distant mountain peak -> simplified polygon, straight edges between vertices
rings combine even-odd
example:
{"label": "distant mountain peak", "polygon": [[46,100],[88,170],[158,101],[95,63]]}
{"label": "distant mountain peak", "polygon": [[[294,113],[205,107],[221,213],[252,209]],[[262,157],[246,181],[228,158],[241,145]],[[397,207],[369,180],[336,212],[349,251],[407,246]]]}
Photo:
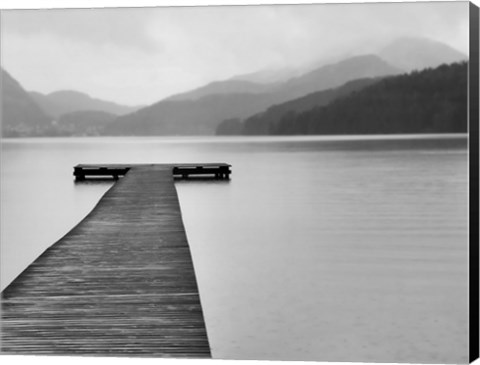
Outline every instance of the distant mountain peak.
{"label": "distant mountain peak", "polygon": [[289,80],[286,85],[290,93],[290,99],[302,96],[310,93],[340,86],[345,83],[352,80],[369,77],[375,77],[399,74],[403,72],[400,68],[396,67],[385,61],[377,55],[372,54],[361,55],[353,56],[335,63],[325,65],[311,71],[298,77]]}
{"label": "distant mountain peak", "polygon": [[249,73],[238,75],[231,78],[230,80],[238,80],[249,81],[262,84],[273,84],[283,82],[294,77],[298,76],[303,72],[299,70],[292,68],[276,68],[272,69],[264,69]]}
{"label": "distant mountain peak", "polygon": [[1,73],[2,83],[1,88],[2,110],[2,133],[4,137],[40,135],[44,130],[50,126],[51,118],[37,105],[33,99],[23,88],[19,82],[10,75],[7,71],[2,68]]}
{"label": "distant mountain peak", "polygon": [[176,94],[165,99],[165,101],[198,100],[204,97],[214,95],[238,94],[240,93],[257,94],[265,92],[272,88],[270,85],[262,84],[247,80],[237,79],[227,79],[229,80],[215,81],[211,82],[201,87],[182,93]]}
{"label": "distant mountain peak", "polygon": [[319,70],[330,68],[334,68],[338,69],[343,68],[354,66],[355,67],[364,67],[366,66],[373,69],[374,67],[383,66],[395,71],[397,73],[404,71],[400,68],[395,66],[378,55],[369,53],[371,54],[364,54],[351,56],[335,63],[325,65],[311,72]]}
{"label": "distant mountain peak", "polygon": [[76,96],[84,96],[89,98],[93,98],[88,95],[88,94],[81,92],[73,90],[59,90],[47,94],[47,96],[70,95],[69,96],[73,95]]}
{"label": "distant mountain peak", "polygon": [[133,107],[122,105],[112,102],[92,97],[85,93],[73,90],[59,90],[45,95],[38,92],[30,92],[31,97],[46,111],[51,115],[58,118],[63,114],[79,111],[94,110],[107,112],[112,114],[123,115],[134,111],[141,107]]}
{"label": "distant mountain peak", "polygon": [[423,46],[426,44],[428,44],[446,46],[453,49],[453,48],[442,42],[430,38],[418,36],[409,35],[405,35],[395,39],[388,44],[387,47],[391,45],[398,45],[405,44],[414,45],[414,44]]}
{"label": "distant mountain peak", "polygon": [[408,36],[404,36],[396,39],[380,50],[379,55],[388,62],[407,71],[417,70],[436,67],[442,64],[448,64],[468,59],[468,56],[448,45],[439,41],[433,40],[428,38]]}

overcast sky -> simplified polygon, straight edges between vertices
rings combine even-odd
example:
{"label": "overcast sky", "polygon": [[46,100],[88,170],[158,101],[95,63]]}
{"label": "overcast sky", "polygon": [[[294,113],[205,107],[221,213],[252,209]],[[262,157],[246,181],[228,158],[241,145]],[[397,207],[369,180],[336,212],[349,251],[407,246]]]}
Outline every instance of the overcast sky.
{"label": "overcast sky", "polygon": [[2,11],[1,26],[1,65],[27,89],[45,93],[65,89],[78,90],[100,98],[130,105],[152,103],[172,94],[200,86],[208,82],[263,69],[290,67],[298,67],[351,54],[369,52],[398,37],[407,36],[425,37],[444,42],[468,55],[468,2],[442,2],[436,3],[353,4],[214,7],[113,9],[15,10]]}

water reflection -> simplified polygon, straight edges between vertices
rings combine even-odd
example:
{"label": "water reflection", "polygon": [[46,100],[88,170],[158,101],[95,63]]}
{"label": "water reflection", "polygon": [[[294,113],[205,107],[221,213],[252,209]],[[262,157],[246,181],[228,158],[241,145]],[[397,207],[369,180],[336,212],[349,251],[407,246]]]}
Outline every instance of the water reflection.
{"label": "water reflection", "polygon": [[232,164],[232,180],[177,180],[176,185],[196,270],[213,356],[219,358],[386,362],[465,362],[468,348],[467,277],[468,167],[465,137],[371,136],[367,137],[223,138],[153,138],[12,140],[2,145],[2,237],[2,286],[12,279],[40,253],[82,219],[111,185],[112,181],[73,183],[72,168],[79,163],[163,163],[224,162]]}

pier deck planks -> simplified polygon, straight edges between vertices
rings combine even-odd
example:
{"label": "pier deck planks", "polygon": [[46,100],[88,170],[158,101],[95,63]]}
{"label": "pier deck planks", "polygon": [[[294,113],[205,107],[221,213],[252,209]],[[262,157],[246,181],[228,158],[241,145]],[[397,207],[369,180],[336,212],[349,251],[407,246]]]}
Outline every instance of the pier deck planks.
{"label": "pier deck planks", "polygon": [[171,166],[154,165],[132,167],[129,173],[111,188],[88,216],[65,236],[47,250],[2,292],[2,353],[42,354],[183,357],[210,357],[210,351],[193,264],[183,224],[176,190],[174,186]]}

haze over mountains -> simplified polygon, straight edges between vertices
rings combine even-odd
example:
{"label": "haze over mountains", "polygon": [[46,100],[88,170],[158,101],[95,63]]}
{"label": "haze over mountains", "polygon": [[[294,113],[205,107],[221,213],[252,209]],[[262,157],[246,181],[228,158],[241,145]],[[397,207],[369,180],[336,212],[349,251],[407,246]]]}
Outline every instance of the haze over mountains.
{"label": "haze over mountains", "polygon": [[362,89],[380,80],[381,76],[376,78],[364,78],[348,82],[342,86],[312,93],[297,99],[287,101],[287,102],[271,106],[266,110],[260,113],[254,115],[245,120],[243,124],[239,118],[230,118],[220,123],[216,130],[216,135],[225,135],[248,134],[264,134],[270,134],[276,124],[280,121],[284,114],[291,112],[299,113],[319,106],[323,106],[341,97]]}
{"label": "haze over mountains", "polygon": [[[390,65],[377,56],[373,55],[363,55],[346,59],[337,63],[324,65],[313,70],[294,77],[289,77],[282,81],[268,82],[258,82],[234,78],[227,80],[214,82],[200,88],[184,93],[171,96],[164,100],[197,100],[205,96],[211,95],[224,94],[269,94],[271,99],[276,102],[280,102],[288,100],[314,92],[323,89],[339,86],[348,81],[361,77],[370,77],[402,73],[402,70]],[[251,75],[239,76],[254,79],[262,79],[263,75],[268,78],[268,70],[261,73],[256,73],[255,76]]]}
{"label": "haze over mountains", "polygon": [[1,121],[2,127],[2,131],[5,136],[15,136],[14,130],[19,134],[26,134],[34,136],[39,134],[50,125],[51,119],[33,100],[30,96],[22,87],[18,81],[14,79],[11,75],[2,68],[1,73],[2,103],[2,117]]}
{"label": "haze over mountains", "polygon": [[279,118],[287,111],[298,113],[325,106],[380,81],[383,77],[402,74],[409,71],[467,59],[465,55],[442,43],[424,39],[413,39],[404,38],[395,41],[375,54],[355,56],[335,63],[320,66],[306,73],[297,75],[295,70],[267,70],[210,83],[202,87],[172,96],[151,105],[139,109],[97,99],[75,91],[60,91],[46,95],[36,92],[27,93],[12,77],[2,70],[3,82],[2,93],[3,105],[2,128],[3,136],[74,135],[193,135],[231,134],[240,133],[242,120],[247,120],[247,124],[252,125],[258,122],[258,130],[264,133],[272,126],[270,122]]}
{"label": "haze over mountains", "polygon": [[467,56],[447,45],[440,42],[423,38],[404,37],[396,40],[385,47],[378,53],[380,57],[389,63],[393,64],[407,72],[415,70],[421,70],[428,67],[436,67],[442,64],[447,64],[467,59]]}
{"label": "haze over mountains", "polygon": [[[309,73],[280,84],[275,84],[266,89],[264,85],[260,84],[254,93],[247,93],[243,91],[244,83],[230,80],[215,84],[224,86],[225,93],[205,94],[205,90],[211,88],[210,84],[190,95],[194,99],[177,101],[173,97],[131,114],[120,117],[106,129],[106,134],[121,135],[157,135],[161,134],[174,135],[213,135],[217,126],[226,118],[244,118],[257,113],[274,104],[281,103],[316,91],[339,86],[350,80],[367,77],[391,75],[401,73],[399,69],[389,65],[377,56],[368,55],[355,57],[332,65],[327,65]],[[198,97],[203,92],[204,97]]]}
{"label": "haze over mountains", "polygon": [[[221,124],[217,130],[217,134],[262,135],[299,135],[318,134],[322,135],[361,134],[420,133],[463,133],[467,132],[468,71],[467,62],[461,62],[407,74],[387,77],[370,83],[359,90],[347,93],[331,102],[308,109],[302,109],[292,102],[271,108],[265,112],[248,118],[245,122],[232,126],[231,120]],[[343,88],[322,92],[326,95]],[[233,126],[235,133],[231,132]]]}
{"label": "haze over mountains", "polygon": [[199,88],[185,93],[177,94],[165,99],[165,101],[193,100],[197,100],[205,96],[223,94],[223,95],[230,94],[240,94],[244,93],[253,94],[260,94],[270,92],[275,88],[276,84],[266,84],[245,80],[231,79],[233,80],[219,81],[213,82]]}
{"label": "haze over mountains", "polygon": [[36,92],[28,92],[10,75],[2,68],[2,131],[4,137],[29,136],[58,136],[81,135],[97,135],[101,133],[106,125],[120,115],[128,113],[140,108],[121,105],[111,102],[93,98],[86,94],[75,91],[59,91],[46,95]]}
{"label": "haze over mountains", "polygon": [[283,82],[295,77],[299,76],[306,72],[298,69],[290,68],[283,68],[281,69],[266,69],[251,73],[239,75],[232,77],[231,80],[240,80],[253,82],[263,84],[271,84]]}
{"label": "haze over mountains", "polygon": [[133,112],[142,107],[130,107],[99,99],[93,98],[86,94],[77,91],[67,90],[61,90],[46,95],[38,92],[29,92],[33,99],[46,113],[53,117],[57,118],[63,114],[85,110],[94,111],[101,111],[117,115],[121,115]]}

